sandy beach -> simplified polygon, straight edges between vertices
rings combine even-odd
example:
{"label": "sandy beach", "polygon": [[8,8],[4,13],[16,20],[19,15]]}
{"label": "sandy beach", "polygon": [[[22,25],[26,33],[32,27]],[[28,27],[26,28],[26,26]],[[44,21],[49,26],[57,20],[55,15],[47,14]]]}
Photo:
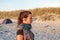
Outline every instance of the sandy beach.
{"label": "sandy beach", "polygon": [[[32,22],[32,27],[31,31],[34,33],[35,37],[34,39],[37,40],[60,40],[60,21],[40,21],[36,20]],[[15,22],[10,24],[0,24],[0,40],[16,40],[16,36],[17,26],[16,27],[17,23],[16,25],[16,19]],[[1,23],[3,21],[1,20],[0,20]],[[13,21],[14,21],[14,20],[13,19]]]}

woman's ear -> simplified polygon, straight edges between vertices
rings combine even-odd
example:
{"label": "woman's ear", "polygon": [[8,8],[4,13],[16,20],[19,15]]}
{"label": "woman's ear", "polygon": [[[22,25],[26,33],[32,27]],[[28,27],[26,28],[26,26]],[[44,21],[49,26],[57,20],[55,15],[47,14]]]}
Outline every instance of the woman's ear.
{"label": "woman's ear", "polygon": [[23,18],[23,21],[26,21],[26,18]]}

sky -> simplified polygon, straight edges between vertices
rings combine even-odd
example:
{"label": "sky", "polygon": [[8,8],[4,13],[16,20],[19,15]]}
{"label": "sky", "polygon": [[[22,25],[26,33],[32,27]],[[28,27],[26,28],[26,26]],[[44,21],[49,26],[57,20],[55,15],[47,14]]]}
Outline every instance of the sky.
{"label": "sky", "polygon": [[37,8],[50,7],[60,7],[60,0],[0,0],[0,10],[3,11],[15,10],[26,9],[30,9]]}

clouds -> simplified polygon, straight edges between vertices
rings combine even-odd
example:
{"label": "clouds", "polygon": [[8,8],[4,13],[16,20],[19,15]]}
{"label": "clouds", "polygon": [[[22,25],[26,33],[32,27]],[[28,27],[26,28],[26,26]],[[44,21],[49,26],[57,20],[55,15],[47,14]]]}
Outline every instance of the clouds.
{"label": "clouds", "polygon": [[27,9],[31,8],[44,7],[60,7],[60,0],[0,0],[0,10],[11,10],[15,9],[13,10],[22,9]]}

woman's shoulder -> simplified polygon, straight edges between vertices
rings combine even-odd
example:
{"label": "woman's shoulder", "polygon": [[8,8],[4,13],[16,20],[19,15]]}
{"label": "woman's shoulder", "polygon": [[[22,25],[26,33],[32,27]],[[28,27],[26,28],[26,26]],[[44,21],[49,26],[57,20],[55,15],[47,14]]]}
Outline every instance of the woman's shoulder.
{"label": "woman's shoulder", "polygon": [[19,35],[23,35],[23,30],[21,26],[22,25],[18,25],[17,29],[17,33],[15,34]]}
{"label": "woman's shoulder", "polygon": [[19,30],[23,29],[21,25],[18,25],[17,30]]}
{"label": "woman's shoulder", "polygon": [[19,35],[23,35],[23,29],[19,29],[19,31],[18,29],[16,34]]}

